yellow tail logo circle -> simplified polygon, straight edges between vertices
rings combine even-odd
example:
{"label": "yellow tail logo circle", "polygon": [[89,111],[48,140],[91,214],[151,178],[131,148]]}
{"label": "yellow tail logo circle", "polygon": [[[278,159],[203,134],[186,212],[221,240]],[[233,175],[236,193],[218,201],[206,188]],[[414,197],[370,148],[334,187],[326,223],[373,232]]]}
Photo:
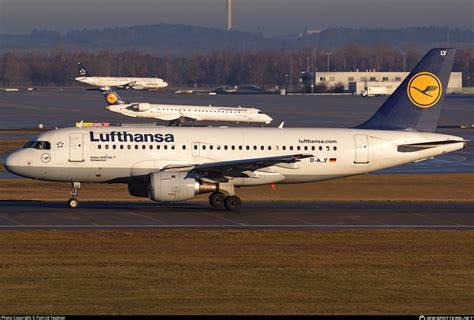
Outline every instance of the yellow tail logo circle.
{"label": "yellow tail logo circle", "polygon": [[106,98],[107,102],[111,104],[115,104],[117,102],[117,98],[114,93],[109,93]]}
{"label": "yellow tail logo circle", "polygon": [[441,83],[438,77],[432,73],[426,72],[421,72],[414,75],[410,80],[407,87],[407,93],[410,100],[415,106],[422,108],[429,108],[436,104],[439,100],[442,94],[442,88]]}

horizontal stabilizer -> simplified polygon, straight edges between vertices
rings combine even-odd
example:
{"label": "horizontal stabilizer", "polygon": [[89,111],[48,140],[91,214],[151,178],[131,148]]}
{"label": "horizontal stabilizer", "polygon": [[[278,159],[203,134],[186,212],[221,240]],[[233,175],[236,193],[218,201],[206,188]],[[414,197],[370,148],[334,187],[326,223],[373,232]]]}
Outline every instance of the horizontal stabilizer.
{"label": "horizontal stabilizer", "polygon": [[469,142],[468,140],[444,140],[442,141],[436,141],[421,143],[407,144],[399,145],[397,149],[398,152],[414,152],[418,151],[437,147],[445,145],[453,144],[458,143],[465,143],[465,144]]}

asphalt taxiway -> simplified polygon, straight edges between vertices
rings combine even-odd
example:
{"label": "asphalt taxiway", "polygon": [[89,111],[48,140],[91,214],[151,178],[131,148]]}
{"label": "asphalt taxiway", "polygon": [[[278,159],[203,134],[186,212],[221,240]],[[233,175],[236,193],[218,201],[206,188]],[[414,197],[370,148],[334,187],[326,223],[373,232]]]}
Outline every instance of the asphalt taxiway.
{"label": "asphalt taxiway", "polygon": [[474,230],[474,203],[452,202],[298,202],[246,202],[239,212],[230,212],[209,207],[205,202],[188,202],[172,204],[105,202],[83,202],[79,208],[71,210],[63,202],[3,201],[0,204],[0,229],[134,229],[185,228],[208,229],[332,229],[336,230],[351,229],[398,229],[402,228],[423,229],[449,229]]}

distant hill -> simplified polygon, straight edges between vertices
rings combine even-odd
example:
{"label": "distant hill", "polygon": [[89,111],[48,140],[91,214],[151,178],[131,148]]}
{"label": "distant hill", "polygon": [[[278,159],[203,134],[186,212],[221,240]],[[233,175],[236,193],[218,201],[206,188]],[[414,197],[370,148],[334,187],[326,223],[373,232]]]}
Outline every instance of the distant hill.
{"label": "distant hill", "polygon": [[251,50],[296,49],[319,46],[338,47],[355,43],[364,45],[385,44],[393,46],[401,46],[409,44],[415,44],[428,47],[442,45],[449,45],[461,47],[474,45],[474,32],[470,30],[452,29],[440,27],[425,27],[390,29],[377,28],[369,29],[334,28],[323,30],[321,32],[292,37],[269,38],[259,34],[237,31],[227,32],[222,29],[176,24],[157,24],[150,25],[97,29],[72,30],[63,34],[51,31],[35,30],[27,35],[16,35],[0,34],[0,49],[3,51],[11,49],[48,49],[56,47],[67,49],[80,49],[88,51],[95,51],[105,49],[124,50],[136,50],[159,54],[174,54],[187,55],[194,52],[208,53],[226,49],[238,51]]}
{"label": "distant hill", "polygon": [[446,27],[413,27],[411,28],[389,29],[378,28],[372,29],[365,28],[361,29],[341,28],[335,28],[323,30],[319,33],[314,33],[302,36],[299,40],[299,46],[312,46],[323,45],[331,47],[339,47],[346,44],[356,43],[363,45],[385,44],[399,46],[406,44],[432,44],[436,45],[445,44],[474,45],[474,33],[472,30],[450,29]]}
{"label": "distant hill", "polygon": [[73,30],[62,34],[55,32],[34,30],[30,35],[0,35],[0,41],[2,49],[11,48],[28,48],[43,49],[58,46],[66,48],[101,49],[136,50],[158,50],[162,53],[185,53],[191,51],[212,52],[224,49],[241,50],[252,50],[271,49],[277,47],[284,47],[282,41],[266,38],[259,34],[237,31],[227,32],[221,29],[186,25],[164,24],[98,29]]}

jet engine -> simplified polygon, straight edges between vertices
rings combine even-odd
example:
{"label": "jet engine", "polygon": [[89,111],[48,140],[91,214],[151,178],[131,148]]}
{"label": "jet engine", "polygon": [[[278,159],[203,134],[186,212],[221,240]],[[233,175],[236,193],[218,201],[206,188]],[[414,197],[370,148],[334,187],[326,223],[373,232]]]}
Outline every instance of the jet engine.
{"label": "jet engine", "polygon": [[216,191],[218,190],[218,184],[215,184],[207,182],[199,181],[192,177],[188,177],[188,172],[179,172],[166,171],[162,172],[157,172],[149,174],[149,196],[152,201],[178,201],[191,199],[198,194]]}
{"label": "jet engine", "polygon": [[138,104],[133,104],[132,106],[135,111],[137,111],[141,112],[150,110],[150,104],[148,103],[136,103]]}
{"label": "jet engine", "polygon": [[129,183],[128,186],[128,191],[130,195],[137,197],[149,197],[148,186],[148,184],[146,183]]}

